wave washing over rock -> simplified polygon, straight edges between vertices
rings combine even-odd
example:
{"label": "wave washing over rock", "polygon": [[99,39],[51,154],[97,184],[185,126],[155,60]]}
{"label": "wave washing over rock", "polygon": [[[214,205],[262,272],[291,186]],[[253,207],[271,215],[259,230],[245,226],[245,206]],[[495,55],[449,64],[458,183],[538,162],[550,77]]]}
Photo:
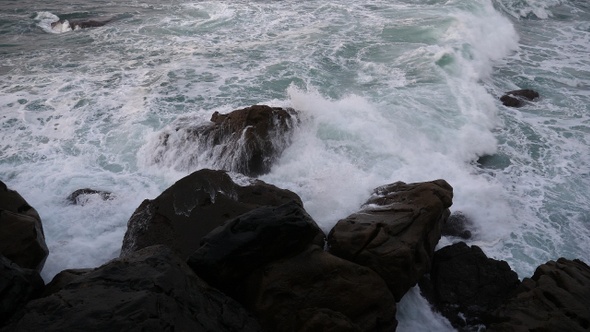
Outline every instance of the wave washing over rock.
{"label": "wave washing over rock", "polygon": [[[120,257],[94,269],[61,271],[45,286],[36,269],[31,271],[24,259],[37,249],[25,244],[19,248],[2,241],[0,290],[3,294],[1,323],[2,331],[40,330],[54,331],[94,329],[111,330],[271,331],[394,331],[397,325],[396,304],[408,290],[419,282],[427,298],[460,330],[517,331],[530,328],[556,331],[566,326],[569,331],[586,331],[590,325],[590,267],[580,260],[559,259],[540,266],[532,277],[520,282],[507,263],[487,258],[477,246],[469,247],[462,242],[434,251],[449,216],[453,189],[445,180],[407,184],[399,182],[379,187],[359,211],[338,222],[327,237],[305,210],[298,195],[257,180],[243,186],[236,184],[225,172],[203,169],[179,180],[153,201],[146,200],[131,217]],[[6,238],[28,220],[14,220],[15,213],[35,211],[20,196],[2,183],[4,189],[0,233]]]}

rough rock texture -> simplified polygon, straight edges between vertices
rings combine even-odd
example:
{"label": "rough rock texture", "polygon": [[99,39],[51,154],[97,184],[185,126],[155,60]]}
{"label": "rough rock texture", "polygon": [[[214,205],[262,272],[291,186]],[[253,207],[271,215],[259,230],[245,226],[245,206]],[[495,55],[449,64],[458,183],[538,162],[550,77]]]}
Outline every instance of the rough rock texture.
{"label": "rough rock texture", "polygon": [[521,90],[515,90],[507,92],[503,95],[500,99],[505,106],[512,107],[521,107],[525,105],[527,101],[532,101],[539,97],[539,93],[533,90],[527,89],[523,89]]}
{"label": "rough rock texture", "polygon": [[183,170],[194,169],[200,165],[211,165],[215,168],[242,173],[246,175],[255,177],[269,172],[272,165],[282,152],[291,143],[292,129],[297,124],[296,113],[293,109],[286,109],[261,105],[255,105],[246,108],[233,111],[228,114],[213,113],[210,123],[196,125],[184,119],[179,119],[174,127],[161,133],[157,142],[154,147],[154,156],[153,163],[167,165]]}
{"label": "rough rock texture", "polygon": [[248,279],[247,296],[244,304],[256,314],[265,331],[314,331],[329,331],[329,326],[336,331],[362,331],[394,331],[397,324],[395,317],[395,300],[384,281],[372,270],[339,258],[328,253],[318,246],[313,245],[296,256],[276,261],[257,270]]}
{"label": "rough rock texture", "polygon": [[110,200],[114,198],[114,195],[112,193],[105,191],[92,189],[88,188],[80,189],[73,192],[67,197],[67,201],[71,204],[76,205],[85,205],[94,196],[106,201],[106,200]]}
{"label": "rough rock texture", "polygon": [[34,269],[40,272],[43,267],[48,254],[48,249],[46,244],[41,220],[37,211],[28,204],[24,198],[15,191],[8,189],[6,185],[0,181],[0,253],[13,262],[24,268]]}
{"label": "rough rock texture", "polygon": [[456,237],[464,239],[470,239],[472,235],[471,231],[469,229],[473,224],[471,220],[467,216],[461,212],[455,212],[450,215],[448,219],[443,225],[441,231],[441,235],[445,236],[449,236]]}
{"label": "rough rock texture", "polygon": [[23,307],[31,299],[38,295],[43,289],[44,283],[38,272],[34,270],[22,268],[5,257],[0,254],[0,327],[4,325],[15,312]]}
{"label": "rough rock texture", "polygon": [[328,235],[329,251],[335,255],[372,269],[378,273],[387,283],[395,298],[399,301],[407,291],[416,284],[423,274],[429,271],[435,247],[441,236],[441,227],[450,214],[448,208],[452,203],[453,189],[444,179],[430,182],[407,184],[399,182],[377,188],[370,199],[365,203],[360,211],[339,221]]}
{"label": "rough rock texture", "polygon": [[2,331],[185,331],[259,331],[260,327],[248,312],[236,302],[215,289],[210,287],[195,275],[190,268],[169,249],[164,246],[153,246],[134,253],[124,258],[114,260],[94,270],[75,277],[60,290],[46,297],[37,299],[28,303],[20,317]]}
{"label": "rough rock texture", "polygon": [[286,256],[292,256],[302,251],[314,241],[323,248],[324,242],[324,234],[313,220],[297,202],[293,201],[277,207],[262,207],[244,214],[218,227],[202,239],[200,248],[189,257],[187,263],[198,275],[210,284],[227,294],[239,299],[239,294],[243,287],[243,282],[252,271],[268,263]]}
{"label": "rough rock texture", "polygon": [[223,171],[216,171],[204,169],[193,173],[178,181],[154,200],[145,200],[136,210],[128,222],[128,227],[123,241],[121,257],[142,248],[157,244],[165,244],[174,250],[184,260],[198,248],[202,237],[221,224],[244,213],[262,206],[278,206],[291,201],[295,201],[302,205],[300,198],[293,192],[273,186],[257,180],[246,186],[239,186]]}
{"label": "rough rock texture", "polygon": [[420,282],[422,292],[438,311],[448,318],[453,326],[463,331],[477,330],[477,326],[485,323],[488,313],[495,309],[515,292],[520,283],[517,275],[506,262],[488,258],[479,247],[475,246],[470,247],[462,241],[436,251],[433,258],[432,269],[429,276],[425,276]]}
{"label": "rough rock texture", "polygon": [[490,325],[487,331],[590,331],[590,267],[580,260],[570,260],[561,257],[556,261],[550,261],[538,267],[531,278],[525,278],[518,290],[518,294],[494,312],[495,323]]}

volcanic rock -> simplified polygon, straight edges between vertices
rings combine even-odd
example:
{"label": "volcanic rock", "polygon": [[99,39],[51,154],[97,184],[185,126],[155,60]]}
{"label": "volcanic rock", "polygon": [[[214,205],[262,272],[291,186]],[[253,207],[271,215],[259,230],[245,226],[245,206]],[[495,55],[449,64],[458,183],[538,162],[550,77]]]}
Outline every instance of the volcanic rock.
{"label": "volcanic rock", "polygon": [[277,207],[262,207],[246,213],[216,228],[202,239],[200,248],[189,257],[188,264],[198,275],[210,284],[227,294],[239,299],[239,293],[243,288],[243,281],[256,269],[275,260],[285,257],[296,255],[314,242],[323,247],[324,243],[324,234],[313,220],[297,202],[293,201]]}
{"label": "volcanic rock", "polygon": [[521,107],[525,105],[527,101],[532,101],[539,97],[539,93],[533,90],[527,89],[523,89],[521,90],[515,90],[507,92],[503,95],[500,99],[505,106],[512,107]]}
{"label": "volcanic rock", "polygon": [[518,293],[495,311],[494,316],[495,321],[489,326],[487,331],[590,331],[590,267],[578,259],[570,260],[561,257],[556,261],[550,261],[538,267],[531,278],[525,278],[518,289]]}
{"label": "volcanic rock", "polygon": [[341,331],[337,327],[345,331],[394,331],[397,324],[395,317],[396,307],[395,300],[384,281],[372,270],[329,254],[319,247],[312,245],[298,255],[273,262],[255,271],[248,279],[248,284],[245,289],[249,293],[244,304],[253,311],[266,331]]}
{"label": "volcanic rock", "polygon": [[156,244],[164,244],[173,249],[183,260],[200,247],[201,238],[221,224],[242,214],[262,206],[277,206],[293,201],[303,205],[299,196],[289,190],[281,189],[258,180],[252,180],[249,185],[241,186],[235,183],[226,172],[204,169],[190,174],[177,182],[153,200],[145,200],[136,210],[129,220],[121,251],[121,257],[139,249]]}
{"label": "volcanic rock", "polygon": [[448,318],[452,325],[462,331],[478,330],[478,326],[485,324],[489,312],[495,309],[512,295],[520,283],[517,275],[506,262],[488,258],[479,247],[475,246],[470,247],[462,241],[436,251],[434,255],[431,272],[420,281],[422,292],[438,311]]}
{"label": "volcanic rock", "polygon": [[28,204],[24,198],[16,191],[8,189],[6,185],[0,181],[0,253],[13,262],[24,268],[33,269],[39,272],[42,270],[49,251],[46,244],[41,220],[36,210]]}
{"label": "volcanic rock", "polygon": [[19,316],[2,331],[193,331],[260,331],[260,327],[253,317],[239,304],[219,291],[209,286],[194,274],[190,268],[169,249],[164,246],[153,246],[133,253],[123,258],[116,259],[90,272],[83,273],[75,277],[61,289],[48,296],[30,301]]}
{"label": "volcanic rock", "polygon": [[452,203],[453,189],[445,180],[437,180],[430,182],[407,184],[399,182],[376,188],[372,196],[362,207],[360,211],[340,220],[330,232],[328,236],[329,251],[335,255],[361,265],[369,267],[378,273],[387,283],[398,302],[408,290],[415,285],[422,276],[429,271],[435,247],[441,236],[441,227],[450,214],[448,208]]}
{"label": "volcanic rock", "polygon": [[236,110],[227,114],[213,113],[210,123],[188,124],[186,119],[179,119],[174,127],[164,131],[160,134],[159,139],[153,148],[154,152],[153,164],[170,166],[184,170],[194,169],[200,165],[210,165],[214,168],[241,173],[245,175],[255,177],[269,172],[273,164],[291,142],[292,130],[297,122],[296,113],[293,109],[287,108],[272,107],[264,105],[256,105]]}
{"label": "volcanic rock", "polygon": [[5,257],[0,254],[0,326],[3,326],[15,312],[25,306],[28,301],[38,295],[43,289],[44,283],[38,272],[35,270],[22,268]]}

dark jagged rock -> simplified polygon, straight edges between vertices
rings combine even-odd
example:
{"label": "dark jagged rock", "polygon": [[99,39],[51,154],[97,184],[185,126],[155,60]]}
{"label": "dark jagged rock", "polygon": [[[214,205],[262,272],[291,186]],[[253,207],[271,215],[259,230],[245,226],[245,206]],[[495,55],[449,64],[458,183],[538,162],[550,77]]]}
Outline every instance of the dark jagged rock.
{"label": "dark jagged rock", "polygon": [[217,171],[204,169],[193,173],[178,181],[154,200],[145,200],[136,210],[128,222],[128,227],[123,241],[121,257],[142,248],[156,244],[165,244],[174,250],[182,259],[186,259],[192,253],[199,248],[202,237],[221,224],[242,214],[262,206],[277,206],[293,201],[303,205],[299,197],[293,192],[270,185],[258,180],[254,181],[249,185],[239,186],[223,171]]}
{"label": "dark jagged rock", "polygon": [[253,317],[239,304],[219,291],[209,286],[194,274],[190,268],[169,249],[164,246],[153,246],[112,261],[94,270],[76,276],[59,290],[46,297],[30,301],[19,316],[2,331],[200,331],[259,331],[260,327]]}
{"label": "dark jagged rock", "polygon": [[95,196],[98,197],[104,201],[113,199],[115,197],[112,193],[105,191],[92,189],[88,188],[79,189],[70,194],[67,198],[67,200],[70,204],[79,205],[85,205],[89,201],[91,196]]}
{"label": "dark jagged rock", "polygon": [[212,115],[210,123],[198,124],[185,123],[186,119],[179,119],[175,128],[163,131],[159,137],[159,141],[154,148],[154,157],[152,161],[155,164],[164,164],[185,170],[192,169],[205,162],[218,169],[237,172],[250,176],[255,177],[269,172],[273,164],[283,151],[291,142],[292,130],[297,122],[295,110],[263,105],[255,105],[225,114],[216,112]]}
{"label": "dark jagged rock", "polygon": [[62,289],[68,284],[72,282],[79,277],[85,274],[93,271],[93,269],[88,268],[86,269],[70,269],[64,270],[55,275],[53,279],[46,285],[42,294],[40,297],[46,297],[55,293],[56,293]]}
{"label": "dark jagged rock", "polygon": [[5,257],[0,254],[0,327],[4,325],[15,312],[25,306],[28,301],[40,294],[44,287],[44,283],[38,272],[34,270],[22,268]]}
{"label": "dark jagged rock", "polygon": [[409,288],[413,287],[422,276],[429,271],[435,247],[441,236],[441,227],[450,214],[448,208],[452,203],[453,189],[444,179],[430,182],[407,184],[399,182],[377,188],[370,199],[365,203],[360,211],[338,222],[328,235],[328,250],[335,255],[372,269],[378,273],[387,283],[395,298],[399,301]]}
{"label": "dark jagged rock", "polygon": [[479,326],[485,324],[489,313],[496,308],[513,294],[520,283],[517,274],[511,270],[507,262],[488,258],[479,247],[475,246],[468,247],[463,241],[440,249],[435,252],[431,271],[429,277],[425,276],[420,282],[422,292],[438,311],[448,318],[452,325],[462,331],[477,331]]}
{"label": "dark jagged rock", "polygon": [[556,261],[550,261],[538,267],[532,277],[524,279],[516,295],[494,312],[494,320],[487,331],[560,331],[582,332],[590,330],[590,267],[580,260],[571,260],[560,258]]}
{"label": "dark jagged rock", "polygon": [[41,220],[36,210],[28,204],[24,198],[16,191],[8,189],[6,185],[0,181],[0,253],[13,262],[24,268],[33,269],[40,272],[43,267],[49,251],[46,244]]}
{"label": "dark jagged rock", "polygon": [[445,236],[449,236],[456,237],[464,239],[470,239],[472,235],[471,231],[469,229],[473,224],[471,220],[464,214],[459,211],[451,214],[448,219],[443,225],[441,231],[441,235]]}
{"label": "dark jagged rock", "polygon": [[199,276],[212,285],[239,299],[239,294],[243,287],[243,282],[252,271],[275,260],[297,254],[314,242],[323,247],[324,243],[324,234],[313,220],[298,203],[293,201],[278,207],[262,207],[244,214],[218,227],[203,238],[201,247],[189,257],[188,264]]}
{"label": "dark jagged rock", "polygon": [[525,105],[527,101],[532,101],[539,97],[539,93],[533,90],[527,89],[523,89],[521,90],[515,90],[507,92],[503,95],[500,99],[505,106],[512,107],[521,107]]}
{"label": "dark jagged rock", "polygon": [[257,270],[248,278],[247,295],[244,304],[253,311],[266,331],[313,331],[312,326],[318,331],[330,331],[326,327],[342,327],[342,331],[394,331],[397,324],[395,317],[395,300],[384,281],[372,270],[331,255],[318,246],[313,245],[296,256],[276,261]]}

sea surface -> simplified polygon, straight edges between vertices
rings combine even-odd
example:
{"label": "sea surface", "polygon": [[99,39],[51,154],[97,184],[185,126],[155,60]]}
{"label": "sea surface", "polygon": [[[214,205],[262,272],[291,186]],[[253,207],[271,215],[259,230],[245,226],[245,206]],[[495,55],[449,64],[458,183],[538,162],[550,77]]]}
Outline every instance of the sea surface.
{"label": "sea surface", "polygon": [[[259,103],[297,109],[302,119],[290,147],[262,180],[299,193],[307,210],[326,232],[339,220],[358,209],[376,186],[398,181],[411,182],[445,179],[454,187],[453,213],[460,211],[473,220],[473,238],[467,242],[481,247],[489,257],[506,260],[521,278],[532,275],[536,266],[559,257],[590,259],[590,2],[583,0],[398,0],[214,1],[0,0],[0,180],[19,192],[40,212],[50,253],[42,274],[46,281],[65,268],[95,267],[118,255],[128,219],[144,198],[153,198],[182,177],[198,169],[212,167],[212,162],[201,158],[181,158],[185,148],[170,146],[163,161],[154,163],[159,134],[180,122],[203,123],[216,111],[223,113]],[[446,319],[431,311],[417,289],[412,289],[398,306],[399,331],[453,331]],[[518,109],[503,106],[498,98],[507,91],[526,88],[538,91],[542,97]],[[113,192],[114,200],[91,199],[83,205],[69,205],[65,197],[81,187]],[[71,31],[66,25],[50,27],[58,19],[111,19],[104,27]],[[454,239],[442,238],[438,247],[451,243]]]}

